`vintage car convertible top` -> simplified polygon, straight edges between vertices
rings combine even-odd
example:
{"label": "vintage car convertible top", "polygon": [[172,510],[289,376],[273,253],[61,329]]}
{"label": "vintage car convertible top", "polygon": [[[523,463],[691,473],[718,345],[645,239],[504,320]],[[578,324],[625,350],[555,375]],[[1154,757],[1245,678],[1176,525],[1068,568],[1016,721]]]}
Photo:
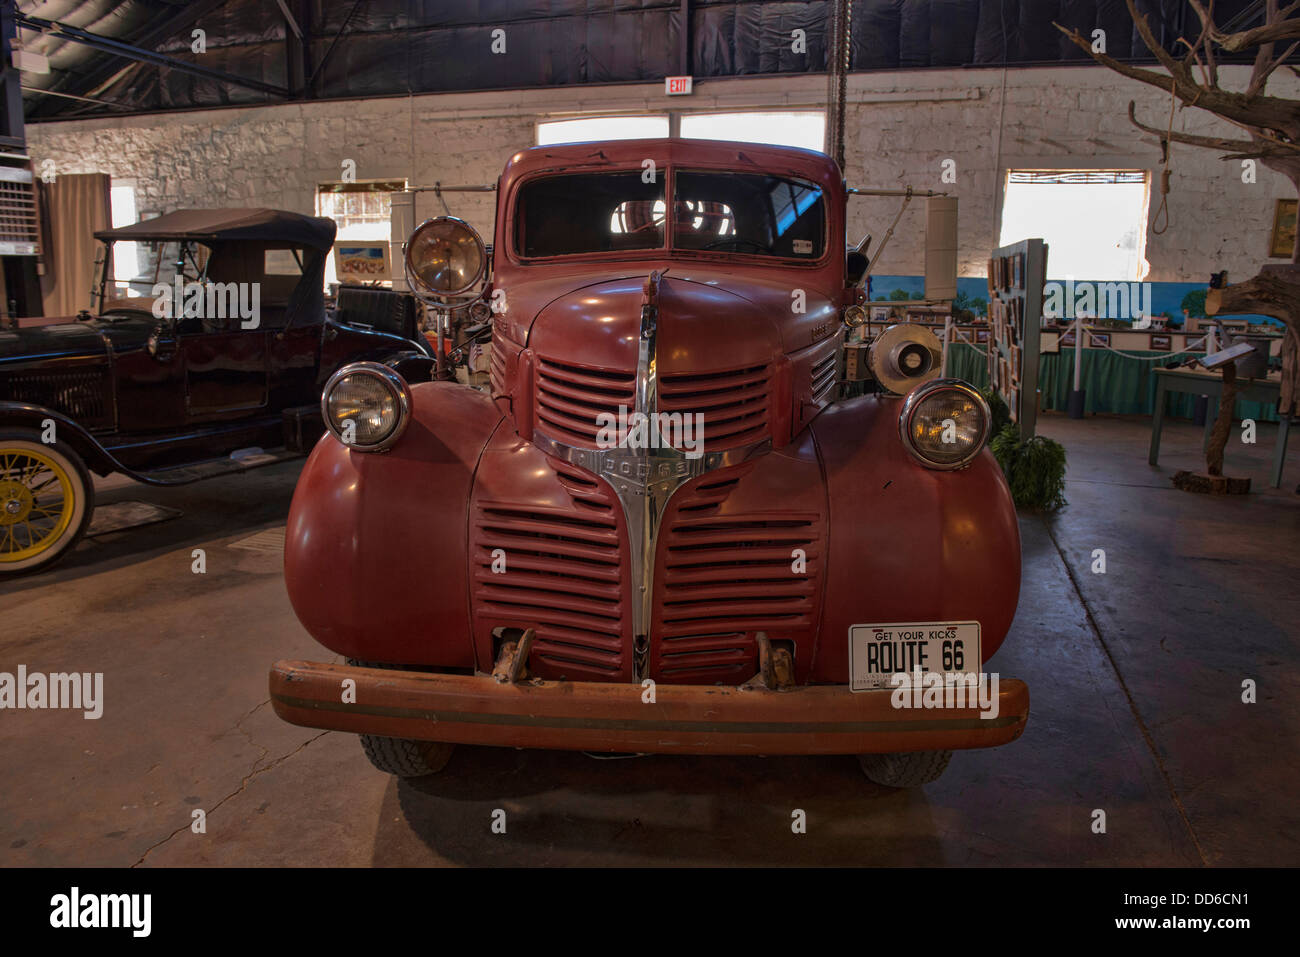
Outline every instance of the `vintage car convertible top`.
{"label": "vintage car convertible top", "polygon": [[133,241],[193,240],[208,243],[245,241],[286,243],[308,247],[325,252],[331,248],[336,232],[336,225],[329,218],[306,216],[291,212],[268,208],[232,208],[228,209],[182,209],[129,225],[95,232],[95,238],[104,242]]}
{"label": "vintage car convertible top", "polygon": [[[540,147],[515,154],[501,174],[492,255],[469,225],[444,216],[419,226],[406,246],[408,278],[435,310],[492,309],[491,395],[446,381],[410,385],[392,370],[362,363],[341,369],[327,385],[321,406],[329,431],[308,460],[293,500],[286,544],[286,586],[298,617],[316,639],[349,663],[277,662],[269,678],[276,712],[293,723],[359,732],[368,755],[381,769],[410,776],[440,769],[454,743],[635,752],[859,754],[870,777],[899,786],[934,779],[954,749],[1002,745],[1022,733],[1029,704],[1024,683],[985,674],[1015,615],[1021,566],[1017,519],[1002,473],[986,448],[989,408],[969,384],[938,378],[937,340],[897,326],[872,346],[878,393],[839,401],[844,317],[860,301],[862,264],[847,249],[843,175],[826,155],[788,148],[665,139]],[[898,673],[984,688],[936,710],[890,689]]]}

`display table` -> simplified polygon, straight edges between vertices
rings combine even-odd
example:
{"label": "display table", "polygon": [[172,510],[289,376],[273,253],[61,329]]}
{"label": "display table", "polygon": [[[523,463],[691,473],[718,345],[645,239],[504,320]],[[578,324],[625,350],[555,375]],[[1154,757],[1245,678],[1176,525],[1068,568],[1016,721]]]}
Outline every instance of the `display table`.
{"label": "display table", "polygon": [[[1205,423],[1204,442],[1207,447],[1223,391],[1223,376],[1219,373],[1202,370],[1156,368],[1154,372],[1156,383],[1156,395],[1153,416],[1149,460],[1150,465],[1157,465],[1165,407],[1165,398],[1168,393],[1179,393],[1208,396],[1210,401]],[[1239,380],[1238,399],[1276,407],[1280,391],[1280,375],[1266,378]],[[1275,488],[1280,486],[1289,435],[1290,416],[1280,415],[1278,433],[1275,446],[1271,483]]]}

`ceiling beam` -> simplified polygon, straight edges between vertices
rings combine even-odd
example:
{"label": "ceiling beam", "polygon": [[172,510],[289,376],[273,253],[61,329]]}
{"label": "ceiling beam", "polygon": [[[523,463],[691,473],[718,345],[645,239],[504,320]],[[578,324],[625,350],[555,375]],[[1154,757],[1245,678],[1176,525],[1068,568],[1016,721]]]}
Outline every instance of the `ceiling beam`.
{"label": "ceiling beam", "polygon": [[[134,39],[135,45],[148,50],[154,50],[158,44],[188,30],[197,20],[221,7],[225,0],[200,0],[182,7],[179,12],[172,15]],[[110,56],[105,58],[92,69],[80,75],[81,79],[73,89],[57,88],[61,91],[84,96],[91,95],[126,69],[130,69],[130,64],[122,64],[114,57]]]}
{"label": "ceiling beam", "polygon": [[[149,47],[180,32],[204,14],[220,6],[220,0],[200,0],[139,38],[139,46],[86,31],[76,27],[18,12],[15,19],[18,24],[68,41],[82,44],[113,56],[164,67],[207,79],[285,98],[292,94],[287,88],[205,67],[155,52]],[[57,90],[85,97],[113,78],[123,67],[111,59],[105,64],[83,75],[75,90]]]}

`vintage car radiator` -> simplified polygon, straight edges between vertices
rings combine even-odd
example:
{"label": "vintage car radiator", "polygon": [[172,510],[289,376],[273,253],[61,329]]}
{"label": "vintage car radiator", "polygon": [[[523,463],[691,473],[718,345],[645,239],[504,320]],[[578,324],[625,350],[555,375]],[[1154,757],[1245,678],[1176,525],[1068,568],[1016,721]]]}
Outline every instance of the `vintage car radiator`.
{"label": "vintage car radiator", "polygon": [[636,371],[596,370],[538,358],[535,412],[538,426],[566,442],[586,448],[595,448],[600,428],[598,416],[605,414],[618,416],[620,408],[627,410],[635,407]]}
{"label": "vintage car radiator", "polygon": [[761,365],[701,374],[665,374],[658,381],[658,411],[662,413],[700,413],[703,417],[705,450],[733,448],[759,442],[770,437],[768,388],[770,380],[769,365]]}
{"label": "vintage car radiator", "polygon": [[5,374],[0,372],[0,400],[27,402],[46,407],[70,416],[89,428],[110,426],[112,422],[112,411],[107,398],[108,370],[100,367],[54,371],[24,371]]}

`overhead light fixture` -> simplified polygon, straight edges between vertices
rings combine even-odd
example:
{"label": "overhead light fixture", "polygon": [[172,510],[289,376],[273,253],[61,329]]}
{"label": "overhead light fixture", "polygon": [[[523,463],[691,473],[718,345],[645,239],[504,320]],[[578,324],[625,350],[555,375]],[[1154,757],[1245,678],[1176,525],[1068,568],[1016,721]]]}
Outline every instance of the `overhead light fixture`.
{"label": "overhead light fixture", "polygon": [[49,58],[43,54],[23,49],[16,41],[12,41],[10,58],[13,68],[26,73],[39,74],[49,74],[50,70]]}

